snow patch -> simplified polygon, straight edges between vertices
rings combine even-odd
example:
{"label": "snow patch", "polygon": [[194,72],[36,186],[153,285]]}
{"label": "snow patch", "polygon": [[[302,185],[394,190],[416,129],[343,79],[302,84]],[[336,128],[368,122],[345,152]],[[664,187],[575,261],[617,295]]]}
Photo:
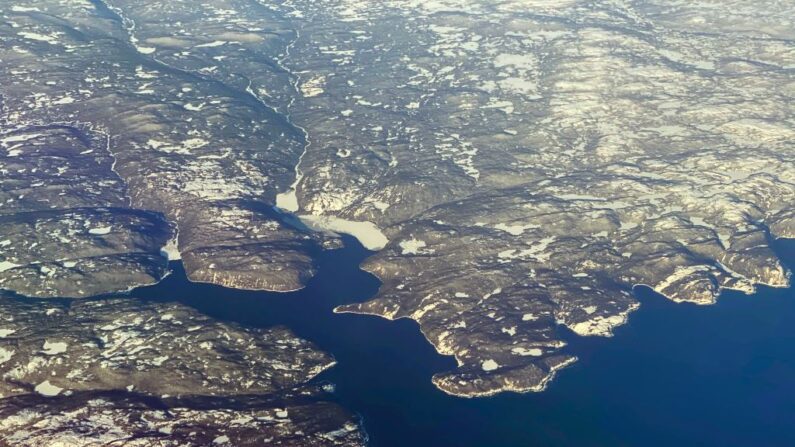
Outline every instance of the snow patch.
{"label": "snow patch", "polygon": [[43,396],[52,397],[56,396],[62,392],[64,388],[61,388],[52,384],[47,380],[36,386],[34,389],[35,392]]}
{"label": "snow patch", "polygon": [[300,86],[300,91],[304,97],[315,97],[320,95],[324,93],[324,89],[326,81],[326,77],[321,75],[320,76],[316,76],[309,79]]}
{"label": "snow patch", "polygon": [[66,352],[68,344],[63,342],[50,342],[45,340],[43,345],[42,352],[47,355],[57,355]]}
{"label": "snow patch", "polygon": [[160,254],[169,261],[176,261],[182,259],[176,240],[172,239],[165,245],[160,249]]}
{"label": "snow patch", "polygon": [[11,359],[14,353],[14,351],[12,350],[8,350],[2,347],[0,347],[0,364],[2,364],[6,362]]}
{"label": "snow patch", "polygon": [[5,338],[12,334],[16,332],[16,330],[14,329],[0,329],[0,338]]}
{"label": "snow patch", "polygon": [[278,194],[276,198],[276,207],[289,212],[295,212],[299,209],[297,197],[295,189],[293,188],[286,192]]}
{"label": "snow patch", "polygon": [[10,9],[14,12],[39,12],[41,11],[37,8],[33,7],[27,7],[15,5]]}
{"label": "snow patch", "polygon": [[366,249],[375,251],[380,250],[386,246],[388,239],[374,223],[366,221],[353,221],[331,216],[305,215],[297,216],[305,226],[316,231],[325,231],[333,233],[341,233],[348,234],[356,238]]}
{"label": "snow patch", "polygon": [[222,46],[228,43],[229,42],[221,40],[217,40],[212,42],[196,45],[195,49],[196,48],[210,48]]}
{"label": "snow patch", "polygon": [[88,233],[92,235],[106,235],[110,233],[112,229],[111,225],[106,227],[102,227],[89,229]]}
{"label": "snow patch", "polygon": [[0,272],[4,272],[11,269],[16,268],[21,266],[8,261],[0,261]]}
{"label": "snow patch", "polygon": [[530,349],[519,347],[515,347],[510,350],[513,354],[521,356],[533,356],[537,357],[542,355],[543,351],[538,348],[530,348]]}
{"label": "snow patch", "polygon": [[482,370],[488,372],[493,371],[499,368],[500,366],[497,362],[491,359],[489,359],[481,363]]}
{"label": "snow patch", "polygon": [[44,42],[51,44],[54,44],[58,42],[57,36],[51,35],[46,35],[30,32],[24,31],[19,33],[20,36],[27,39],[32,40]]}
{"label": "snow patch", "polygon": [[428,245],[424,241],[415,239],[408,240],[400,241],[399,246],[402,250],[401,254],[405,255],[410,254],[419,254],[420,250]]}

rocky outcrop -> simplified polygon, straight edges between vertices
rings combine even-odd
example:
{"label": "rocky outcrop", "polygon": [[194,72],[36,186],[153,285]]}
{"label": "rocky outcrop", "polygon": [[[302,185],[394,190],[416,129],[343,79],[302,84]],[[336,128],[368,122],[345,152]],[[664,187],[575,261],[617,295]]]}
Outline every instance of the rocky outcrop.
{"label": "rocky outcrop", "polygon": [[364,436],[355,417],[327,399],[329,395],[319,386],[306,383],[334,363],[333,359],[284,328],[251,329],[210,319],[183,305],[123,299],[76,301],[68,305],[53,302],[46,305],[7,297],[0,301],[0,420],[0,442],[16,445],[150,445],[155,442],[165,445],[310,445],[314,446],[363,445]]}

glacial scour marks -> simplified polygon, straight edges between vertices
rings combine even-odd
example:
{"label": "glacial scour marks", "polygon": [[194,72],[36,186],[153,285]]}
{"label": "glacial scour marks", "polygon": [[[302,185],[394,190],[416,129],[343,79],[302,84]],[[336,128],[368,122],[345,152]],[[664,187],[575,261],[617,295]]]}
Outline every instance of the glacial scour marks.
{"label": "glacial scour marks", "polygon": [[[561,2],[452,0],[421,2],[396,0],[387,2],[294,2],[309,18],[289,66],[323,81],[323,87],[297,99],[292,110],[298,121],[312,132],[312,143],[302,161],[303,178],[296,190],[302,212],[373,222],[388,236],[389,244],[363,265],[385,282],[375,300],[336,310],[414,319],[440,353],[455,355],[461,368],[436,383],[456,394],[483,395],[510,389],[540,389],[569,358],[546,365],[544,360],[561,352],[554,328],[563,325],[579,335],[610,335],[638,305],[630,290],[644,283],[675,301],[711,304],[725,288],[751,293],[758,284],[786,287],[790,276],[769,247],[769,237],[793,237],[792,203],[795,198],[795,161],[792,157],[792,44],[777,37],[791,25],[792,7],[778,3],[735,2],[737,8],[727,12],[710,4],[675,5],[650,2],[594,6],[582,1]],[[536,385],[518,385],[509,374],[527,364]],[[734,24],[744,21],[763,24],[757,32],[737,28]],[[524,342],[523,337],[538,343],[553,341],[541,347]],[[702,33],[707,22],[716,33]]]}
{"label": "glacial scour marks", "polygon": [[140,285],[153,284],[166,274],[167,266],[158,249],[171,235],[172,227],[157,213],[130,209],[126,186],[113,171],[113,158],[107,149],[108,139],[106,135],[85,125],[26,125],[18,122],[16,126],[4,126],[6,133],[0,137],[0,145],[8,148],[10,155],[0,158],[0,168],[4,173],[0,182],[0,241],[0,255],[3,259],[0,274],[0,287],[30,297],[83,297],[124,290]]}
{"label": "glacial scour marks", "polygon": [[[377,297],[370,302],[340,307],[337,311],[380,315],[389,318],[410,318],[417,321],[426,337],[440,353],[455,356],[460,366],[456,371],[438,375],[433,381],[448,392],[459,395],[488,395],[504,390],[522,391],[541,390],[557,370],[575,360],[567,350],[557,329],[561,324],[580,336],[610,336],[614,328],[623,324],[638,305],[630,289],[643,283],[675,301],[712,304],[724,288],[753,293],[757,284],[778,287],[788,287],[790,275],[771,251],[768,230],[762,222],[773,220],[779,211],[768,213],[746,204],[738,193],[727,193],[726,184],[702,185],[696,190],[670,184],[646,185],[646,197],[632,201],[622,194],[636,179],[632,177],[590,175],[584,178],[563,177],[438,207],[410,223],[388,228],[393,242],[365,262],[364,267],[384,281]],[[748,183],[738,181],[730,188],[743,192]],[[773,191],[794,197],[795,189]],[[504,231],[521,226],[519,222],[533,222],[518,231]],[[520,377],[535,379],[523,382]]]}
{"label": "glacial scour marks", "polygon": [[334,364],[330,356],[317,350],[311,343],[295,337],[287,328],[251,329],[214,320],[182,305],[161,303],[146,303],[124,298],[75,301],[67,307],[60,303],[44,306],[34,302],[24,302],[6,297],[1,305],[6,311],[0,324],[3,329],[13,331],[0,340],[0,346],[14,352],[0,367],[0,393],[2,397],[24,394],[45,380],[67,392],[124,390],[130,387],[138,392],[153,395],[207,395],[226,396],[269,393],[302,384]]}
{"label": "glacial scour marks", "polygon": [[[294,33],[274,16],[248,2],[231,2],[229,7],[196,8],[195,2],[137,5],[132,15],[123,1],[110,1],[81,9],[55,1],[44,5],[49,12],[63,18],[61,28],[43,20],[37,14],[19,13],[13,20],[42,34],[65,27],[79,28],[82,34],[64,33],[58,43],[69,51],[55,50],[49,45],[34,45],[12,35],[4,58],[15,62],[3,65],[6,120],[12,127],[21,123],[63,121],[89,123],[110,136],[107,147],[112,157],[111,169],[125,183],[125,206],[161,213],[179,232],[178,246],[190,278],[235,287],[284,291],[302,287],[313,270],[307,252],[315,243],[243,203],[255,202],[267,208],[294,180],[294,166],[303,148],[303,135],[281,111],[289,100],[290,76],[262,52],[281,53]],[[160,31],[171,30],[176,22],[187,31],[198,29],[218,36],[207,42],[181,33],[168,41]],[[232,62],[219,59],[227,46],[242,50],[234,72],[219,70]],[[179,49],[179,40],[191,42],[191,50]],[[248,19],[243,23],[234,11],[239,9]],[[20,149],[13,147],[11,155],[21,156]]]}
{"label": "glacial scour marks", "polygon": [[[301,32],[274,32],[270,43],[283,47],[270,70],[246,62],[252,50],[226,31],[253,22],[233,0],[226,11],[200,9],[198,23],[212,23],[212,37],[201,41],[180,30],[190,49],[165,37],[162,19],[142,16],[135,38],[153,50],[137,59],[135,68],[123,66],[90,76],[89,93],[133,83],[115,73],[134,73],[133,108],[121,110],[121,133],[141,132],[135,146],[119,152],[117,165],[136,207],[155,205],[180,226],[180,245],[189,270],[211,281],[245,287],[257,272],[295,282],[289,273],[306,265],[289,259],[261,270],[259,247],[301,248],[283,242],[295,236],[246,213],[239,203],[254,196],[300,214],[374,224],[384,235],[385,248],[365,265],[385,281],[377,300],[346,310],[415,319],[440,352],[455,353],[468,375],[454,383],[467,393],[490,393],[505,388],[539,388],[566,360],[544,363],[561,349],[552,329],[562,324],[581,334],[607,335],[636,305],[629,287],[646,283],[674,300],[710,304],[723,288],[752,291],[756,284],[786,285],[790,279],[767,245],[767,236],[789,237],[793,234],[792,83],[792,44],[779,38],[791,28],[792,9],[785,3],[734,2],[730,11],[707,4],[612,3],[512,1],[498,3],[472,0],[356,2],[335,1],[289,1],[272,10]],[[78,89],[39,92],[12,108],[12,118],[44,108],[72,115],[90,98],[100,111],[121,109]],[[59,57],[48,48],[68,44],[68,35],[57,35],[58,43],[12,36],[11,56],[25,72],[4,74],[26,88],[32,75],[24,51]],[[263,137],[251,127],[269,117],[256,97],[289,114],[293,138],[280,139],[282,126]],[[263,159],[235,149],[275,138]],[[154,119],[140,118],[139,109],[174,119],[176,138]],[[537,384],[516,386],[507,374],[524,366]],[[182,123],[242,121],[254,124],[208,129]],[[213,271],[216,248],[234,271]],[[735,28],[739,19],[765,25],[755,32]],[[251,73],[279,73],[270,85]],[[58,30],[37,27],[26,30],[48,37]],[[247,102],[236,101],[229,92],[245,90]],[[156,10],[155,2],[148,8],[127,8],[130,14]],[[174,15],[191,2],[172,2]],[[702,32],[704,23],[717,23],[712,34]],[[140,165],[159,167],[141,176]],[[154,57],[176,70],[151,63]]]}
{"label": "glacial scour marks", "polygon": [[121,443],[136,445],[204,446],[211,445],[267,445],[364,446],[365,436],[356,417],[330,401],[323,386],[307,384],[312,378],[334,364],[333,359],[282,327],[254,329],[212,319],[184,305],[164,302],[143,302],[126,298],[75,301],[69,305],[62,302],[42,304],[5,296],[0,301],[0,329],[0,442],[27,445],[69,445],[76,439],[93,443]]}

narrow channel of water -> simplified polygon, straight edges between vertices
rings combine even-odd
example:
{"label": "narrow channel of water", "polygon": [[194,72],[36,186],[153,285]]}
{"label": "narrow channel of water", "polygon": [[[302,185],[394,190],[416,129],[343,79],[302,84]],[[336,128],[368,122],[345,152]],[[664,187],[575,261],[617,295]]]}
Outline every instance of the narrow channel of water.
{"label": "narrow channel of water", "polygon": [[[336,383],[339,402],[362,415],[373,447],[626,446],[795,446],[795,293],[791,290],[762,288],[754,297],[727,292],[716,306],[677,305],[645,289],[637,290],[642,306],[611,339],[570,337],[571,347],[581,360],[561,373],[545,393],[533,394],[507,394],[481,399],[463,399],[445,395],[431,385],[431,374],[455,366],[453,359],[438,355],[420,333],[416,324],[407,320],[392,322],[377,317],[332,314],[335,305],[369,299],[377,290],[379,281],[357,267],[370,254],[351,238],[345,238],[346,248],[322,253],[318,259],[319,273],[304,290],[285,294],[242,291],[188,282],[179,264],[174,264],[175,272],[159,285],[137,289],[130,294],[143,300],[178,300],[214,317],[253,326],[284,325],[336,357],[338,365],[317,379]],[[782,257],[795,259],[795,243],[780,245]]]}

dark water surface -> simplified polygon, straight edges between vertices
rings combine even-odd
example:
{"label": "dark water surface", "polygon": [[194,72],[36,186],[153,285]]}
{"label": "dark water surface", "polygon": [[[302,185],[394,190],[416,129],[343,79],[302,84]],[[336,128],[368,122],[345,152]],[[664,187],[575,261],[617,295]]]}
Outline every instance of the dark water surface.
{"label": "dark water surface", "polygon": [[[335,305],[366,300],[376,292],[380,283],[357,267],[369,253],[354,240],[346,238],[346,248],[322,253],[318,259],[319,273],[304,290],[286,294],[241,291],[187,282],[180,265],[175,263],[175,273],[156,286],[137,289],[130,294],[143,299],[178,300],[216,318],[254,326],[284,325],[336,357],[339,364],[317,379],[336,383],[338,402],[362,415],[373,447],[446,446],[795,446],[795,294],[792,289],[762,289],[753,297],[731,292],[725,293],[717,305],[704,307],[672,303],[644,288],[636,291],[642,305],[612,339],[571,337],[570,347],[581,360],[558,374],[546,392],[535,394],[506,394],[489,398],[465,399],[448,396],[431,386],[431,374],[456,366],[452,358],[439,356],[421,335],[416,324],[407,320],[392,322],[377,317],[332,314]],[[789,242],[776,247],[791,266],[795,255],[795,244]]]}

